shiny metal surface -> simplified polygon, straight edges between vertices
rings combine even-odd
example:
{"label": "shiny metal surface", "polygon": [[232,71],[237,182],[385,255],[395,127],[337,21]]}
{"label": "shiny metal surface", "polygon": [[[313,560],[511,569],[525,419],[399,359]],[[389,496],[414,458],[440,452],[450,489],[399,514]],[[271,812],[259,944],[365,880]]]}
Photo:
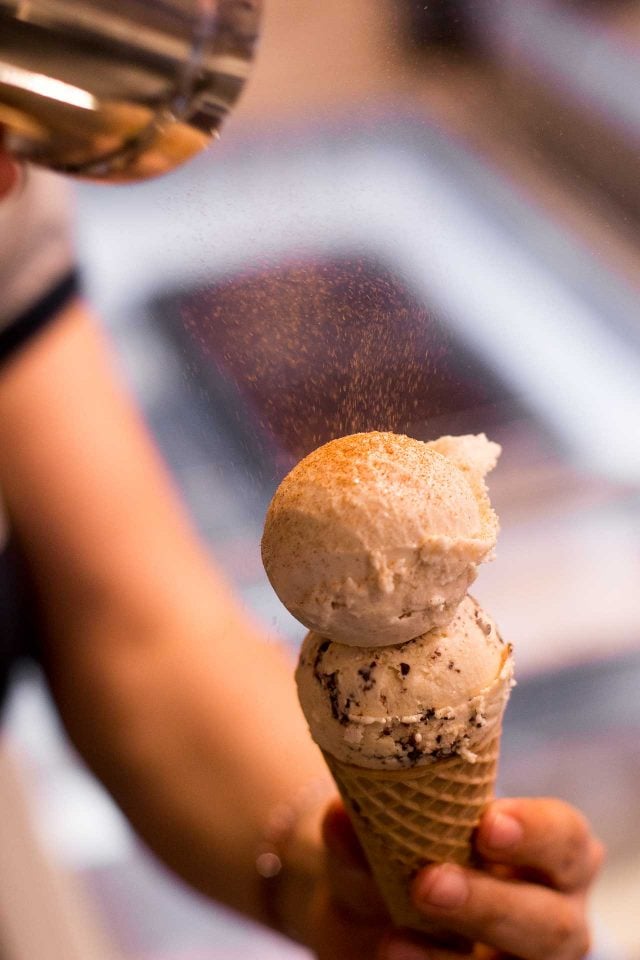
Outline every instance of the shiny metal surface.
{"label": "shiny metal surface", "polygon": [[115,182],[142,179],[168,171],[205,147],[215,135],[243,88],[253,57],[261,14],[261,0],[0,0],[0,123],[4,129],[5,144],[16,157],[66,173]]}

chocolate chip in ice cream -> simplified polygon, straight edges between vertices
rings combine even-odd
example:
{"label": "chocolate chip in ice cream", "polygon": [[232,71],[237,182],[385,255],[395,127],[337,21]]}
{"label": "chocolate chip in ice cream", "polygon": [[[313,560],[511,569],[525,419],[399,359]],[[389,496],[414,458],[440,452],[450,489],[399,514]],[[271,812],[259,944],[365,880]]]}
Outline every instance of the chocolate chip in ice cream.
{"label": "chocolate chip in ice cream", "polygon": [[[509,694],[511,664],[507,648],[499,643],[495,628],[488,614],[478,618],[478,603],[467,595],[450,624],[402,644],[379,647],[352,647],[312,633],[305,640],[297,676],[300,698],[307,717],[313,717],[312,732],[320,747],[341,760],[376,769],[395,769],[433,761],[433,751],[444,757],[458,749],[472,754],[476,742],[483,736],[486,708]],[[488,633],[478,622],[489,624]]]}

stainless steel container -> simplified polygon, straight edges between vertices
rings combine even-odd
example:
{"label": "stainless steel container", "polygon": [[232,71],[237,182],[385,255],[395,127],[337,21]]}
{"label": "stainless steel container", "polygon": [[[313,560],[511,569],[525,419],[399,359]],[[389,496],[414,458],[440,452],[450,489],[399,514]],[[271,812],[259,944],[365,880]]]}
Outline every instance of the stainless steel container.
{"label": "stainless steel container", "polygon": [[17,158],[75,175],[117,182],[135,181],[169,171],[211,142],[243,88],[255,50],[263,0],[0,0],[0,121],[4,147]]}

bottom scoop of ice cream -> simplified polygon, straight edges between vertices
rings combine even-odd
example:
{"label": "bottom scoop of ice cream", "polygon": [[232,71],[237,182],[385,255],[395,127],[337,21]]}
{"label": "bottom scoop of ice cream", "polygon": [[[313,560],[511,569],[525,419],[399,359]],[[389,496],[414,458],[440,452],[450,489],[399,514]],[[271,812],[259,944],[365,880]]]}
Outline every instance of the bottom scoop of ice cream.
{"label": "bottom scoop of ice cream", "polygon": [[457,754],[473,762],[475,747],[486,738],[488,725],[498,725],[512,684],[513,667],[510,646],[502,640],[492,620],[470,596],[465,598],[447,628],[437,628],[404,644],[353,648],[310,632],[304,641],[296,674],[300,701],[314,739],[321,748],[342,762],[369,769],[402,769],[432,762]]}

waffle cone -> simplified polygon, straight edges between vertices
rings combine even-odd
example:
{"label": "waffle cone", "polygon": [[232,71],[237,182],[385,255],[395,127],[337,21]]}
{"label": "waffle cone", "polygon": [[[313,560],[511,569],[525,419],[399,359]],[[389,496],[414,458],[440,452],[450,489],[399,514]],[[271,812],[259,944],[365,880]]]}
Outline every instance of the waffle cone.
{"label": "waffle cone", "polygon": [[472,762],[457,755],[420,766],[402,770],[371,770],[344,763],[325,752],[325,759],[335,780],[394,924],[434,934],[438,933],[412,905],[409,890],[411,881],[419,869],[430,862],[452,862],[464,865],[473,860],[472,836],[484,809],[493,797],[500,745],[501,717],[497,717],[481,744],[475,748],[477,759]]}

